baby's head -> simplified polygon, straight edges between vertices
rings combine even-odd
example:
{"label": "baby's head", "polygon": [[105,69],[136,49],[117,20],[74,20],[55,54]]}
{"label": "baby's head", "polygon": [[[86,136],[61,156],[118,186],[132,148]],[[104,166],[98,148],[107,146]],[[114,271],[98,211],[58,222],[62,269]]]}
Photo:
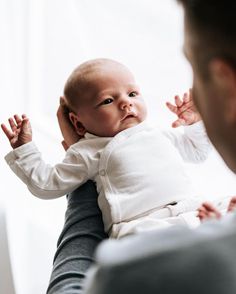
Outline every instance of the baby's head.
{"label": "baby's head", "polygon": [[108,59],[95,59],[86,62],[77,67],[71,74],[66,83],[64,90],[64,95],[69,108],[71,110],[70,119],[78,134],[82,136],[87,132],[91,133],[98,136],[109,137],[114,136],[121,131],[136,125],[143,121],[146,117],[146,107],[139,89],[131,72],[125,66],[118,62]]}

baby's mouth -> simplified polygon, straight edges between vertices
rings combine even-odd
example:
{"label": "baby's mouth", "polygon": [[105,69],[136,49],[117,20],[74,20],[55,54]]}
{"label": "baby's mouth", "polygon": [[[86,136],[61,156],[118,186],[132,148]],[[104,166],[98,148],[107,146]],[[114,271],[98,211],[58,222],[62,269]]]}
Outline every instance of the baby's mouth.
{"label": "baby's mouth", "polygon": [[127,119],[134,118],[138,116],[134,113],[129,113],[121,120],[123,121]]}
{"label": "baby's mouth", "polygon": [[125,119],[132,118],[135,116],[133,115],[127,115],[125,118]]}

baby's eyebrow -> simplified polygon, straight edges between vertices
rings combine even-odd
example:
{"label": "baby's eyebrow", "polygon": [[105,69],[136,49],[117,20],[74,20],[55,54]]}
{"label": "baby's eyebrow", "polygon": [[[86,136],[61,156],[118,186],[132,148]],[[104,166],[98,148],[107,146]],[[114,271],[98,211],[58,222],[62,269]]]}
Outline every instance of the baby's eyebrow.
{"label": "baby's eyebrow", "polygon": [[139,90],[141,88],[136,84],[128,84],[127,87],[133,89]]}

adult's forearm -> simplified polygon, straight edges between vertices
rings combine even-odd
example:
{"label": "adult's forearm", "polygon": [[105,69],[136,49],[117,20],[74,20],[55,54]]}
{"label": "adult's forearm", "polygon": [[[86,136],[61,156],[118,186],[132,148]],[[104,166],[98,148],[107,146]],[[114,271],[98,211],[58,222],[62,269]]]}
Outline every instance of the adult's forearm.
{"label": "adult's forearm", "polygon": [[88,269],[93,262],[93,257],[95,249],[100,242],[107,237],[104,230],[101,213],[97,203],[97,193],[94,184],[90,181],[89,181],[72,193],[68,195],[68,207],[66,213],[65,225],[58,241],[58,247],[54,259],[54,263],[47,294],[57,294],[61,293],[66,294],[82,293],[82,285]]}

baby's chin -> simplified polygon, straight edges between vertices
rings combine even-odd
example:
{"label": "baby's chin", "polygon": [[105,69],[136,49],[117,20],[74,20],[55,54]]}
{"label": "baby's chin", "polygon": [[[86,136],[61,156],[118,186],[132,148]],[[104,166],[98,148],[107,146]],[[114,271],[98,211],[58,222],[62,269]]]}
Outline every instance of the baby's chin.
{"label": "baby's chin", "polygon": [[114,134],[114,136],[121,132],[122,131],[123,131],[130,128],[134,127],[141,123],[143,121],[139,121],[131,119],[127,119],[126,121],[122,123],[122,125],[118,131]]}
{"label": "baby's chin", "polygon": [[113,137],[120,133],[121,132],[125,130],[136,126],[142,122],[144,120],[139,120],[135,118],[127,118],[119,125],[115,128],[108,130],[107,128],[107,130],[103,132],[98,134],[95,132],[90,132],[93,134],[100,137]]}

